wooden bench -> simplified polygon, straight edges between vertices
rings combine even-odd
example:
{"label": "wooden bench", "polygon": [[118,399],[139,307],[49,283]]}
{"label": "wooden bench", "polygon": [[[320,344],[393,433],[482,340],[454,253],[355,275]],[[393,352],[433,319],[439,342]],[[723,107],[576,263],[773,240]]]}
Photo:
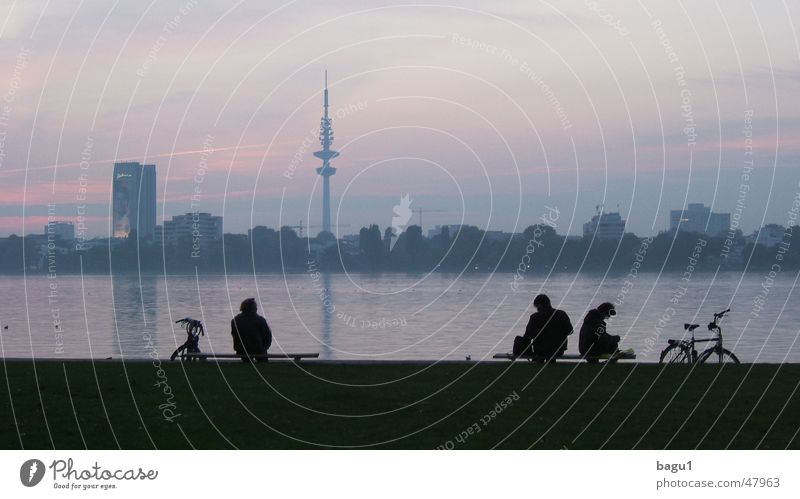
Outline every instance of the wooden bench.
{"label": "wooden bench", "polygon": [[[584,360],[589,363],[597,363],[601,361],[614,363],[620,360],[631,360],[636,359],[636,354],[624,351],[615,355],[609,354],[605,354],[597,356],[585,356],[577,354],[564,354],[553,359],[556,360]],[[518,360],[527,360],[531,362],[538,362],[543,363],[549,359],[545,356],[531,355],[515,356],[510,353],[498,353],[493,356],[494,359]]]}
{"label": "wooden bench", "polygon": [[[267,361],[271,359],[291,359],[295,362],[299,362],[302,358],[318,358],[320,353],[267,353],[269,354],[251,355],[247,356],[252,360],[259,361]],[[244,356],[237,354],[209,353],[199,352],[201,353],[187,353],[183,355],[182,360],[195,361],[193,360],[206,361],[209,359],[240,359]]]}

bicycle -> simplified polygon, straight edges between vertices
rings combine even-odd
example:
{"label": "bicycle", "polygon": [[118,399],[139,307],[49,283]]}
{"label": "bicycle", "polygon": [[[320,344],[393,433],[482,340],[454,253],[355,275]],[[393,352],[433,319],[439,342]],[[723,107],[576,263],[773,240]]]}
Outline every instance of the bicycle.
{"label": "bicycle", "polygon": [[203,325],[201,321],[187,317],[176,321],[176,324],[181,324],[181,326],[187,333],[187,340],[180,346],[176,349],[170,357],[170,361],[174,361],[179,355],[184,361],[186,353],[200,353],[199,342],[200,336],[205,334]]}
{"label": "bicycle", "polygon": [[[719,324],[721,320],[731,310],[729,309],[714,314],[714,320],[708,324],[708,330],[716,334],[710,338],[695,339],[694,330],[698,328],[699,324],[684,323],[684,329],[691,333],[691,340],[680,340],[668,339],[668,345],[661,353],[659,363],[699,363],[714,362],[714,358],[720,363],[740,363],[736,355],[723,347],[722,330]],[[714,345],[698,354],[695,345],[704,342],[714,342]]]}

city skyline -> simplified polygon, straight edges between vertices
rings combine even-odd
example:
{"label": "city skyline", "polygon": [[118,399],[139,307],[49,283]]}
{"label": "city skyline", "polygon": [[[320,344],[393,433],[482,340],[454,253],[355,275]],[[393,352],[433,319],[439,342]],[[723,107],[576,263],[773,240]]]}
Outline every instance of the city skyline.
{"label": "city skyline", "polygon": [[[745,230],[730,223],[730,213],[713,213],[701,203],[690,203],[686,209],[670,210],[670,219],[666,227],[653,234],[640,234],[627,230],[626,220],[621,218],[620,212],[601,211],[600,206],[593,216],[581,225],[582,230],[577,234],[559,232],[557,224],[539,219],[525,225],[523,229],[537,225],[549,225],[558,236],[593,238],[600,240],[620,240],[626,233],[642,238],[678,231],[705,234],[714,237],[726,235],[731,237],[738,232],[747,239],[757,238],[760,242],[769,241],[768,246],[784,234],[784,229],[797,225],[799,220],[794,219],[792,225],[770,222],[750,230]],[[191,233],[192,221],[204,227],[211,227],[212,231],[204,231],[201,235],[216,240],[221,238],[223,234],[238,235],[245,235],[258,227],[276,230],[285,228],[294,231],[300,238],[316,239],[323,231],[315,234],[307,229],[320,226],[309,225],[302,219],[295,225],[270,226],[257,224],[243,232],[235,232],[223,231],[223,217],[206,212],[195,211],[170,215],[168,219],[161,220],[161,224],[155,225],[153,237],[141,237],[159,243],[170,242],[174,243],[180,235]],[[73,221],[53,218],[44,225],[44,234],[57,233],[64,239],[75,239],[74,234],[75,230]],[[452,233],[460,227],[475,227],[470,224],[432,224],[433,227],[425,226],[409,221],[405,229],[414,226],[421,227],[423,236],[429,239],[439,234],[444,227],[448,227]],[[367,224],[359,227],[353,226],[342,232],[334,231],[333,235],[340,239],[358,237],[360,230],[376,224]],[[488,234],[506,234],[521,235],[523,231],[514,232],[478,227]],[[96,239],[120,238],[120,236],[85,235],[80,238],[85,240]],[[74,236],[65,237],[67,230]],[[677,218],[685,213],[688,218]],[[404,230],[392,237],[404,234]],[[166,234],[174,229],[175,234]],[[721,225],[724,219],[726,225]],[[702,211],[699,215],[696,210]]]}
{"label": "city skyline", "polygon": [[[242,233],[254,225],[320,224],[322,183],[313,157],[323,68],[335,68],[329,84],[337,99],[330,111],[347,164],[332,189],[332,223],[389,225],[396,200],[409,193],[414,207],[431,211],[425,225],[466,223],[494,230],[517,231],[552,205],[563,213],[560,232],[577,235],[597,204],[617,206],[632,233],[653,235],[668,226],[669,211],[700,201],[716,212],[730,212],[742,205],[741,223],[745,233],[768,223],[780,223],[797,190],[800,112],[789,105],[796,80],[797,40],[786,20],[796,7],[729,2],[722,18],[701,5],[694,14],[707,20],[700,32],[680,11],[652,2],[641,7],[613,1],[603,7],[620,22],[611,27],[589,3],[576,1],[557,5],[512,2],[489,9],[475,1],[461,6],[398,6],[385,1],[363,11],[355,3],[337,6],[337,22],[325,24],[277,4],[228,11],[223,3],[181,13],[181,6],[156,5],[151,12],[137,6],[78,11],[70,30],[68,9],[50,8],[39,18],[21,7],[8,17],[0,42],[3,57],[0,93],[10,97],[0,121],[0,234],[37,233],[55,204],[58,217],[73,219],[82,207],[89,235],[108,235],[113,162],[130,161],[161,165],[157,189],[160,221],[187,211],[199,199],[200,210],[226,217],[226,231]],[[353,26],[384,26],[365,39],[351,34]],[[215,26],[243,34],[234,40],[221,40]],[[281,49],[282,35],[293,36],[289,53]],[[77,78],[65,60],[82,61]],[[334,7],[315,3],[322,19]],[[100,24],[106,12],[111,25]],[[163,23],[178,14],[180,22]],[[134,33],[129,44],[121,34]]]}

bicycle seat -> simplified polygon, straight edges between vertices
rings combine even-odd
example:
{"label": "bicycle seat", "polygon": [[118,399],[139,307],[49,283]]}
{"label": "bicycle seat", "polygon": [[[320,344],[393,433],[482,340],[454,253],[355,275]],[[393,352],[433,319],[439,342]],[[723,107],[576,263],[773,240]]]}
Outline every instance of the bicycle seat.
{"label": "bicycle seat", "polygon": [[685,323],[684,325],[684,329],[690,331],[692,331],[699,327],[699,324],[693,324]]}

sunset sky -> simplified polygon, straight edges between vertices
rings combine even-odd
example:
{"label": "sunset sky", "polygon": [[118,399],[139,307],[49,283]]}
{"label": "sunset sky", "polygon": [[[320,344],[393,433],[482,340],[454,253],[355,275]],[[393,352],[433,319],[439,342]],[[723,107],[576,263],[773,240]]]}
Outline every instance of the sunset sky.
{"label": "sunset sky", "polygon": [[112,164],[117,159],[157,164],[159,220],[190,211],[190,195],[200,189],[200,210],[224,216],[225,232],[244,232],[253,225],[321,224],[321,184],[315,172],[324,69],[328,69],[338,173],[331,180],[334,218],[344,235],[372,222],[386,228],[402,195],[410,194],[412,208],[426,209],[422,225],[465,222],[494,230],[521,231],[553,206],[560,210],[557,232],[577,234],[599,205],[622,214],[630,230],[644,236],[667,228],[669,210],[700,201],[723,213],[742,205],[742,227],[747,234],[764,223],[783,223],[800,186],[800,45],[797,32],[800,4],[786,1],[529,1],[346,1],[242,2],[201,0],[136,2],[27,0],[0,5],[0,235],[42,232],[50,204],[58,219],[74,220],[84,204],[89,234],[107,237]]}

